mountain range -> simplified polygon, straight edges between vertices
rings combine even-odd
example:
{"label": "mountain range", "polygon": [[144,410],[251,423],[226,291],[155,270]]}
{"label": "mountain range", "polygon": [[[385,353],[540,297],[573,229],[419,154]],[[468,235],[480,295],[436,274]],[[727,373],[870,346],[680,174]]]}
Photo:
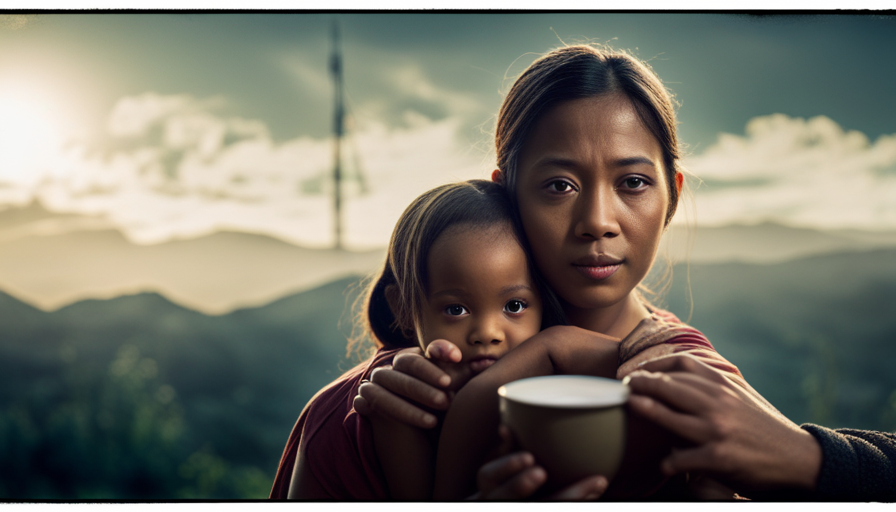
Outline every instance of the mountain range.
{"label": "mountain range", "polygon": [[149,245],[134,244],[102,218],[49,212],[37,202],[26,207],[0,212],[0,289],[44,310],[53,310],[86,298],[104,299],[143,292],[155,292],[182,306],[209,314],[223,314],[239,308],[264,305],[274,300],[350,275],[363,275],[374,271],[382,262],[385,252],[381,249],[361,252],[302,248],[266,235],[221,231],[196,238]]}

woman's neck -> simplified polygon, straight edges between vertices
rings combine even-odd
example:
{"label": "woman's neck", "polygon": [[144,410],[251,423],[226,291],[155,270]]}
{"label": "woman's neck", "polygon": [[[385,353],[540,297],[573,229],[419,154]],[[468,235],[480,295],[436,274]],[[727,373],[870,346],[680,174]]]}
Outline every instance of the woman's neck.
{"label": "woman's neck", "polygon": [[634,291],[623,300],[616,304],[605,308],[591,309],[580,309],[565,303],[564,308],[568,319],[572,325],[621,339],[626,337],[644,319],[650,317],[650,312]]}

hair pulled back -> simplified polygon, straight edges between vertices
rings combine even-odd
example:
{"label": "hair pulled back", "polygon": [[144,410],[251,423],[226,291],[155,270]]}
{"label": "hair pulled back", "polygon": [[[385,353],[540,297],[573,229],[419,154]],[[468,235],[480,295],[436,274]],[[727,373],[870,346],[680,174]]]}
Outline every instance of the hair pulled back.
{"label": "hair pulled back", "polygon": [[[422,194],[407,207],[396,224],[389,243],[385,265],[368,289],[362,312],[362,323],[377,348],[417,347],[420,318],[427,291],[427,266],[430,249],[438,237],[449,228],[456,226],[473,229],[504,225],[522,245],[519,226],[515,221],[508,195],[502,185],[486,180],[471,180],[464,182],[442,185]],[[546,327],[562,321],[562,313],[556,300],[542,299],[545,304],[542,325]],[[549,291],[533,264],[529,262],[529,271],[543,298]],[[393,296],[391,302],[387,296],[390,285]]]}
{"label": "hair pulled back", "polygon": [[676,210],[680,192],[676,183],[680,154],[677,137],[675,112],[671,96],[655,73],[644,63],[625,52],[601,49],[585,45],[578,45],[556,49],[533,62],[517,79],[504,100],[498,116],[495,139],[498,168],[502,171],[505,185],[515,208],[519,157],[529,132],[542,114],[555,105],[565,101],[621,93],[630,100],[644,125],[649,129],[661,146],[670,199],[665,220],[667,226]]}

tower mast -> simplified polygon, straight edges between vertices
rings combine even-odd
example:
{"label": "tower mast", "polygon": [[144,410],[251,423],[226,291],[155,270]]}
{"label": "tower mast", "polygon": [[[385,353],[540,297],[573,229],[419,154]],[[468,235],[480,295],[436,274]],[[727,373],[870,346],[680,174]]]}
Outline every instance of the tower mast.
{"label": "tower mast", "polygon": [[339,28],[338,21],[334,19],[332,26],[332,37],[333,51],[330,62],[330,70],[333,77],[334,87],[334,167],[333,171],[334,187],[334,249],[342,249],[342,211],[341,182],[342,178],[341,159],[341,143],[344,131],[343,79],[341,54],[339,42]]}

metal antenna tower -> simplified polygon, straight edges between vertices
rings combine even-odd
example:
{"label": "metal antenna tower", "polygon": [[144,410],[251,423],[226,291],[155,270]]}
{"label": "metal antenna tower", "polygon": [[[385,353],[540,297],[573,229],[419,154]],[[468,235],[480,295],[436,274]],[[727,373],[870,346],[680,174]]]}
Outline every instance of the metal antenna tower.
{"label": "metal antenna tower", "polygon": [[334,184],[334,230],[335,240],[334,245],[335,249],[342,249],[342,207],[341,184],[342,179],[341,156],[341,143],[344,132],[344,111],[342,61],[339,39],[340,34],[338,21],[334,19],[332,26],[332,37],[333,51],[330,62],[330,70],[333,77],[334,87],[334,168],[333,172]]}

